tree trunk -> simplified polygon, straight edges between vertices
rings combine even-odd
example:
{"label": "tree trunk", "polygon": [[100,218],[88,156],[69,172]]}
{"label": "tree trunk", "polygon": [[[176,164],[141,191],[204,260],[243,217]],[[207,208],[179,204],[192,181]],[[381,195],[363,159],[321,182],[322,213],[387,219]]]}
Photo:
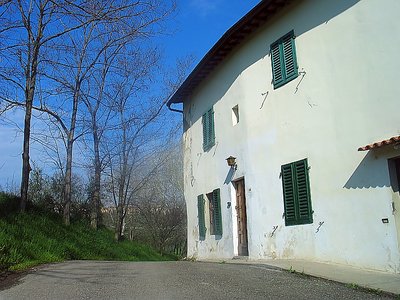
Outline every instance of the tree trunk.
{"label": "tree trunk", "polygon": [[94,164],[95,168],[94,173],[95,171],[94,178],[94,190],[92,195],[91,204],[91,227],[97,230],[99,223],[99,219],[100,197],[101,175],[101,167],[99,149],[99,141],[97,127],[95,119],[93,122],[93,130],[94,156]]}
{"label": "tree trunk", "polygon": [[29,162],[31,124],[32,110],[35,91],[37,71],[39,59],[40,44],[43,31],[43,25],[41,22],[43,16],[43,12],[41,9],[37,39],[33,42],[33,52],[30,48],[30,43],[33,39],[31,32],[28,32],[29,36],[28,53],[27,64],[25,70],[25,99],[26,103],[25,108],[24,133],[22,160],[21,196],[20,205],[20,209],[23,213],[25,211],[28,198],[29,174],[31,170]]}
{"label": "tree trunk", "polygon": [[[68,134],[67,149],[67,156],[65,177],[64,182],[65,182],[64,189],[64,221],[65,225],[70,225],[70,212],[72,197],[72,165],[73,153],[74,137],[78,107],[78,103],[80,90],[80,85],[79,76],[77,76],[73,98],[73,108],[71,118],[70,129]],[[79,75],[80,70],[79,68],[78,73]]]}
{"label": "tree trunk", "polygon": [[124,216],[123,215],[123,207],[122,205],[118,205],[117,210],[116,226],[115,231],[115,239],[116,241],[120,241],[122,239],[123,223]]}
{"label": "tree trunk", "polygon": [[21,191],[20,209],[23,213],[26,208],[26,204],[28,196],[29,174],[31,169],[29,161],[30,141],[31,118],[32,114],[33,94],[28,96],[26,103],[25,119],[24,124],[24,138],[23,142],[22,165],[22,170]]}
{"label": "tree trunk", "polygon": [[39,46],[39,40],[35,46],[33,53],[32,66],[28,65],[25,71],[26,82],[25,91],[25,98],[26,102],[25,109],[24,132],[23,150],[22,157],[22,168],[21,191],[20,209],[23,213],[26,208],[26,203],[28,199],[29,174],[31,170],[29,161],[30,143],[31,121],[32,114],[33,102],[35,91],[36,77],[38,64]]}
{"label": "tree trunk", "polygon": [[72,184],[72,160],[73,142],[70,138],[68,141],[67,148],[67,152],[66,171],[64,181],[64,210],[63,214],[64,222],[65,225],[70,225],[70,210],[71,206]]}

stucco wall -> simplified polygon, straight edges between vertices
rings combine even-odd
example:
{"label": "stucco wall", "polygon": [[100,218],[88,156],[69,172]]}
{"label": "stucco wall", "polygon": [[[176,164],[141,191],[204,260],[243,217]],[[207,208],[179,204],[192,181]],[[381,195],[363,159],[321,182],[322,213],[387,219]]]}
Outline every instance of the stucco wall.
{"label": "stucco wall", "polygon": [[[397,234],[400,208],[393,214],[391,202],[399,196],[391,191],[387,159],[400,155],[400,151],[390,147],[368,152],[358,152],[357,147],[400,134],[399,116],[398,51],[400,44],[400,0],[386,0],[384,6],[380,0],[346,1],[315,0],[298,2],[275,17],[234,52],[184,103],[184,117],[187,124],[184,133],[185,194],[188,212],[188,255],[203,258],[230,258],[236,254],[235,198],[231,179],[245,177],[250,259],[280,258],[299,258],[348,264],[368,268],[400,272],[399,244]],[[310,168],[311,199],[314,212],[314,224],[284,227],[282,185],[280,177],[280,165],[308,157]],[[269,45],[293,28],[296,36],[295,43],[300,74],[298,78],[275,90],[271,84],[272,78]],[[197,195],[210,192],[221,187],[222,217],[224,223],[222,239],[207,234],[205,241],[198,240]],[[202,148],[202,132],[201,115],[212,106],[215,112],[216,145],[205,153]],[[237,157],[238,168],[233,177],[228,176],[229,169],[225,160],[230,155]],[[240,122],[232,126],[231,109],[239,104]],[[389,224],[383,224],[381,218],[389,218]],[[206,205],[206,225],[210,221]],[[279,226],[272,238],[273,226]],[[317,233],[319,222],[324,222]]]}

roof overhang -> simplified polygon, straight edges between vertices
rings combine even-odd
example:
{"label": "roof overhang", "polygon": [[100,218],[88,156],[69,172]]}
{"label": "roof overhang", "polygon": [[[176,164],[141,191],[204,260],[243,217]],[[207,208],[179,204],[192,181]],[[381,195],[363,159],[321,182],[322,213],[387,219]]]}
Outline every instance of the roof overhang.
{"label": "roof overhang", "polygon": [[358,148],[358,151],[365,151],[374,149],[389,145],[399,145],[399,149],[400,147],[400,136],[396,136],[385,140],[380,141]]}
{"label": "roof overhang", "polygon": [[182,103],[190,96],[192,92],[228,55],[252,33],[269,20],[286,5],[294,1],[295,0],[261,0],[261,2],[257,5],[228,30],[208,52],[180,86],[167,103],[168,108],[172,103]]}

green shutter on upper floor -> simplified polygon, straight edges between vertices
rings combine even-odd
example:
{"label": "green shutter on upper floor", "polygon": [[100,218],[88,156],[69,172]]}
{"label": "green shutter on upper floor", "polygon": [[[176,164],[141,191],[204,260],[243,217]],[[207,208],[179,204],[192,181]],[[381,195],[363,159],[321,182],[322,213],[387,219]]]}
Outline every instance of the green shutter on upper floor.
{"label": "green shutter on upper floor", "polygon": [[214,116],[214,111],[212,107],[209,112],[209,145],[212,146],[215,144],[215,133]]}
{"label": "green shutter on upper floor", "polygon": [[272,44],[270,49],[271,53],[272,70],[273,80],[273,84],[275,89],[281,86],[294,79],[298,76],[298,67],[297,63],[296,50],[294,38],[294,31],[292,31],[287,34]]}
{"label": "green shutter on upper floor", "polygon": [[208,124],[207,113],[204,113],[202,117],[203,133],[203,149],[205,149],[207,145],[208,141]]}
{"label": "green shutter on upper floor", "polygon": [[204,151],[208,151],[215,143],[215,132],[214,117],[214,113],[213,108],[211,108],[202,116],[203,136],[203,149]]}
{"label": "green shutter on upper floor", "polygon": [[204,241],[206,233],[205,220],[205,208],[204,210],[205,202],[204,197],[202,194],[198,196],[198,217],[199,235],[199,239]]}
{"label": "green shutter on upper floor", "polygon": [[271,57],[272,65],[273,81],[274,87],[277,87],[282,84],[284,80],[283,71],[283,58],[281,54],[280,45],[279,43],[274,43],[271,47]]}

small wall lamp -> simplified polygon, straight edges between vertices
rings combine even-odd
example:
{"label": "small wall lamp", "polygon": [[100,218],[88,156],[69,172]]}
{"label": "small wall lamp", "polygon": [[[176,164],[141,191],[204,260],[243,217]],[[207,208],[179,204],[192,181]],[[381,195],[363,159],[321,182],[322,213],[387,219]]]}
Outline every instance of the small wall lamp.
{"label": "small wall lamp", "polygon": [[226,160],[229,167],[237,169],[236,157],[230,156],[229,156]]}

